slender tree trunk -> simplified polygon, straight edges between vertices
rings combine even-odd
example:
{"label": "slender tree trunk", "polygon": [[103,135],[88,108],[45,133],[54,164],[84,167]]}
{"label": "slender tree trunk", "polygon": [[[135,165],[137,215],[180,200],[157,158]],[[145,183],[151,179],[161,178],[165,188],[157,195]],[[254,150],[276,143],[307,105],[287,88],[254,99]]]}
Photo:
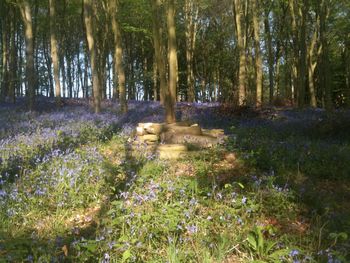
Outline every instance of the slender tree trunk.
{"label": "slender tree trunk", "polygon": [[117,1],[118,0],[110,0],[109,5],[110,3],[110,12],[112,23],[112,27],[114,35],[114,42],[115,46],[114,53],[114,62],[115,64],[114,69],[115,69],[114,73],[117,77],[118,75],[119,98],[121,110],[123,113],[127,112],[126,88],[125,85],[125,73],[123,65],[123,53],[121,35],[119,23],[116,14],[118,10]]}
{"label": "slender tree trunk", "polygon": [[332,96],[331,77],[331,72],[329,68],[329,49],[328,45],[326,22],[328,18],[329,10],[329,0],[320,0],[320,39],[321,48],[320,79],[320,83],[321,89],[324,94],[324,101],[325,107],[327,111],[331,111],[333,108]]}
{"label": "slender tree trunk", "polygon": [[153,67],[153,100],[156,101],[158,100],[158,72],[156,60],[154,58]]}
{"label": "slender tree trunk", "polygon": [[73,89],[72,72],[72,64],[70,51],[68,51],[66,56],[67,64],[67,73],[68,89],[68,97],[71,98],[73,97]]}
{"label": "slender tree trunk", "polygon": [[[43,44],[43,52],[47,69],[48,73],[48,80],[49,86],[47,90],[47,96],[54,97],[54,87],[52,73],[52,61],[49,52],[50,47],[49,46],[50,44],[46,42],[44,43]],[[46,39],[46,37],[43,38]]]}
{"label": "slender tree trunk", "polygon": [[281,43],[277,42],[276,46],[275,64],[276,66],[274,80],[274,89],[276,92],[277,96],[281,96],[282,92],[284,95],[282,96],[284,96],[286,92],[285,91],[281,91],[280,82],[280,77],[281,59],[281,49],[280,44]]}
{"label": "slender tree trunk", "polygon": [[[88,80],[89,82],[88,69],[89,65],[88,64],[89,59],[88,58],[88,54],[87,50],[86,51],[84,54],[84,88],[85,86],[84,92],[85,90],[84,95],[84,97],[87,98],[89,97],[89,85]],[[85,49],[89,49],[87,47]]]}
{"label": "slender tree trunk", "polygon": [[293,0],[289,0],[289,6],[291,18],[291,25],[293,49],[292,68],[292,89],[294,104],[295,102],[299,104],[300,98],[299,93],[301,89],[299,85],[300,85],[301,81],[300,80],[300,43],[299,28],[300,24],[297,19],[299,16],[298,9],[300,12],[300,9],[295,6],[295,1]]}
{"label": "slender tree trunk", "polygon": [[185,7],[184,14],[185,12],[186,42],[186,54],[187,76],[187,102],[195,102],[195,82],[193,69],[193,65],[194,51],[197,31],[198,7],[195,5],[194,0],[185,0]]}
{"label": "slender tree trunk", "polygon": [[236,28],[237,42],[239,53],[239,61],[238,90],[238,106],[242,106],[246,104],[246,91],[247,75],[246,68],[247,64],[246,59],[246,34],[244,4],[241,0],[234,0],[234,6],[235,24]]}
{"label": "slender tree trunk", "polygon": [[94,36],[93,31],[93,25],[92,16],[93,4],[92,0],[83,0],[84,8],[84,19],[86,30],[86,34],[90,56],[90,60],[92,73],[92,78],[94,101],[94,107],[95,113],[100,113],[101,109],[101,93],[100,95],[101,87],[100,78],[98,70],[98,64],[97,53]]}
{"label": "slender tree trunk", "polygon": [[166,114],[166,123],[172,123],[176,122],[175,111],[176,96],[177,94],[176,90],[177,88],[177,77],[178,79],[177,70],[177,56],[176,37],[175,14],[175,5],[174,0],[168,0],[167,21],[168,36],[168,40],[169,48],[168,46],[169,53],[168,57],[169,61],[169,96],[165,97],[166,106],[165,104]]}
{"label": "slender tree trunk", "polygon": [[11,6],[10,12],[12,19],[11,17],[10,26],[10,43],[9,64],[9,90],[8,97],[11,103],[15,103],[16,98],[15,96],[16,94],[15,89],[16,91],[17,75],[17,56],[16,35],[16,22],[15,18],[16,16],[15,9]]}
{"label": "slender tree trunk", "polygon": [[34,52],[33,31],[33,27],[32,20],[31,9],[30,5],[28,1],[20,1],[20,8],[21,14],[24,24],[25,31],[26,53],[26,80],[28,89],[29,101],[29,108],[31,111],[34,110],[35,101],[36,81],[36,74],[34,64]]}
{"label": "slender tree trunk", "polygon": [[300,39],[300,45],[299,43],[300,51],[299,63],[298,72],[298,78],[299,82],[298,87],[299,88],[298,95],[298,106],[301,108],[305,106],[306,84],[307,86],[307,56],[306,35],[306,22],[308,10],[308,0],[304,0],[300,11],[298,12],[301,13],[301,18]]}
{"label": "slender tree trunk", "polygon": [[[2,44],[2,70],[1,74],[2,78],[1,83],[1,100],[5,100],[8,94],[8,79],[9,67],[8,58],[9,54],[8,41],[9,38],[7,22],[8,20],[6,16],[5,15],[2,21],[2,40],[1,38]],[[6,13],[7,11],[6,5],[4,8]]]}
{"label": "slender tree trunk", "polygon": [[17,57],[19,58],[18,65],[18,86],[17,97],[22,96],[23,96],[23,89],[22,74],[22,70],[23,58],[22,54],[23,46],[23,38],[21,34],[18,34],[17,49]]}
{"label": "slender tree trunk", "polygon": [[264,22],[266,39],[265,42],[266,42],[268,57],[268,66],[269,86],[269,101],[271,105],[273,103],[274,91],[274,73],[273,75],[274,69],[274,59],[273,55],[272,38],[270,27],[269,17],[270,11],[266,9],[265,11]]}
{"label": "slender tree trunk", "polygon": [[113,97],[112,95],[113,101],[117,101],[115,100],[119,99],[119,92],[118,81],[118,77],[116,73],[115,75],[116,70],[116,66],[114,62],[114,58],[112,64],[113,80]]}
{"label": "slender tree trunk", "polygon": [[149,99],[150,91],[149,86],[148,69],[148,60],[146,54],[143,49],[144,58],[145,56],[143,63],[143,78],[144,96],[144,101],[148,101]]}
{"label": "slender tree trunk", "polygon": [[161,0],[151,0],[152,8],[152,14],[153,36],[153,41],[158,72],[159,73],[160,91],[160,101],[164,106],[164,101],[166,96],[168,92],[167,83],[166,72],[165,55],[165,51],[164,44],[162,39],[162,35],[161,18],[159,15],[161,11]]}
{"label": "slender tree trunk", "polygon": [[[77,75],[78,73],[77,79],[79,76],[81,90],[82,92],[82,96],[84,99],[85,95],[84,80],[84,78],[82,68],[81,66],[82,62],[80,59],[80,53],[81,55],[80,46],[80,42],[78,48],[77,60],[78,64],[77,62]],[[78,95],[79,97],[79,92]]]}
{"label": "slender tree trunk", "polygon": [[259,11],[258,0],[253,0],[252,10],[253,12],[253,22],[254,34],[255,56],[255,65],[256,77],[255,75],[256,81],[255,79],[256,87],[256,104],[257,108],[262,106],[263,98],[263,70],[262,66],[263,66],[261,51],[260,44],[260,18]]}
{"label": "slender tree trunk", "polygon": [[344,60],[345,60],[344,64],[345,64],[345,77],[347,92],[346,90],[346,95],[347,99],[346,100],[346,104],[349,109],[350,105],[350,39],[349,39],[346,44],[345,49]]}
{"label": "slender tree trunk", "polygon": [[[312,37],[309,48],[308,49],[308,79],[309,85],[310,101],[310,105],[313,107],[317,107],[316,90],[315,91],[314,78],[315,71],[317,64],[317,58],[314,58],[315,48],[317,40],[317,30],[315,30]],[[319,21],[317,21],[318,25]]]}
{"label": "slender tree trunk", "polygon": [[63,97],[66,98],[67,96],[66,97],[67,90],[66,86],[67,86],[66,76],[67,76],[65,68],[65,57],[62,53],[61,55],[61,59],[60,57],[61,60],[60,65],[61,69],[62,81],[62,89]]}

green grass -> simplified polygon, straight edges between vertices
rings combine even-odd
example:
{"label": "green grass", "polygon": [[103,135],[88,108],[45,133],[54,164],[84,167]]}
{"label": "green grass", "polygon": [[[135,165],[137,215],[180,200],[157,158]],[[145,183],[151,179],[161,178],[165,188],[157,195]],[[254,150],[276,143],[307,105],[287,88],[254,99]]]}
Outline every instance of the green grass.
{"label": "green grass", "polygon": [[348,239],[350,215],[348,194],[350,168],[348,143],[331,142],[321,138],[313,139],[307,134],[286,131],[280,132],[266,128],[235,128],[231,131],[237,136],[222,147],[191,154],[187,159],[175,161],[161,161],[145,154],[141,151],[132,153],[126,146],[126,138],[116,135],[110,140],[91,140],[66,155],[55,157],[37,166],[15,182],[18,193],[12,198],[7,198],[0,215],[0,262],[97,262],[299,262],[330,262],[331,257],[345,263],[349,258],[349,244]]}

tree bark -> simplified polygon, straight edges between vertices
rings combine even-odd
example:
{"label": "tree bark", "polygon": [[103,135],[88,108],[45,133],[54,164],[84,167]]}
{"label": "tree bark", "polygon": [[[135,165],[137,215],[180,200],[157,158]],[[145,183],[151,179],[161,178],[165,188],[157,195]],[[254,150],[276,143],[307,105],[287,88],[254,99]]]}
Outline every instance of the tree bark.
{"label": "tree bark", "polygon": [[153,67],[153,100],[156,101],[158,100],[158,73],[157,64],[154,58]]}
{"label": "tree bark", "polygon": [[177,92],[176,93],[178,76],[177,67],[177,56],[176,37],[175,14],[175,5],[174,0],[168,0],[167,20],[168,38],[168,43],[169,47],[168,48],[169,52],[168,56],[169,64],[169,96],[165,97],[166,121],[168,123],[172,123],[176,122],[175,111],[176,98]]}
{"label": "tree bark", "polygon": [[324,94],[324,105],[327,111],[332,111],[333,109],[332,95],[331,78],[330,76],[331,74],[329,67],[329,51],[327,35],[326,20],[328,19],[329,9],[329,4],[328,0],[321,0],[320,3],[320,43],[321,47],[320,72],[320,83],[321,89]]}
{"label": "tree bark", "polygon": [[[9,37],[8,28],[7,24],[8,20],[6,16],[3,16],[2,25],[2,39],[1,37],[2,45],[2,69],[1,76],[2,78],[0,83],[1,85],[1,100],[5,100],[8,94],[8,83],[9,67],[9,63],[8,59],[9,55],[9,47],[8,43]],[[4,12],[8,12],[5,4],[4,7]]]}
{"label": "tree bark", "polygon": [[100,76],[98,70],[98,65],[97,52],[96,48],[94,35],[93,30],[92,12],[93,8],[93,4],[92,0],[83,0],[84,8],[84,19],[86,31],[86,34],[90,56],[90,60],[92,75],[93,94],[94,104],[94,109],[95,113],[100,113],[101,109],[101,89]]}
{"label": "tree bark", "polygon": [[15,17],[16,17],[14,8],[10,8],[10,13],[12,18],[10,22],[10,44],[9,65],[9,69],[10,67],[9,76],[9,91],[8,96],[11,103],[15,103],[16,99],[15,94],[17,79],[17,56],[16,35],[16,22]]}
{"label": "tree bark", "polygon": [[305,99],[307,80],[307,56],[306,35],[306,22],[308,10],[308,0],[304,0],[300,11],[301,15],[300,39],[299,47],[300,49],[299,63],[298,72],[298,78],[299,82],[298,87],[299,88],[298,93],[298,104],[299,108],[303,108],[305,105]]}
{"label": "tree bark", "polygon": [[33,112],[35,104],[36,78],[36,74],[34,64],[34,51],[33,30],[32,17],[31,13],[31,9],[30,5],[28,1],[21,1],[19,3],[21,14],[24,24],[25,33],[26,53],[26,80],[28,89],[29,101],[29,110]]}
{"label": "tree bark", "polygon": [[269,86],[269,103],[271,104],[273,103],[274,95],[274,59],[273,55],[272,38],[270,27],[269,17],[270,11],[267,9],[265,9],[264,23],[265,29],[266,40],[265,41],[267,47],[268,59],[268,66]]}
{"label": "tree bark", "polygon": [[252,10],[253,12],[253,23],[254,35],[255,57],[255,66],[256,76],[255,74],[256,81],[255,79],[256,87],[256,104],[257,108],[262,106],[263,98],[263,77],[262,58],[260,44],[260,18],[259,11],[258,0],[253,0]]}
{"label": "tree bark", "polygon": [[247,75],[246,68],[247,64],[246,59],[246,33],[245,20],[244,3],[242,3],[242,0],[234,0],[234,11],[236,31],[237,42],[239,53],[239,60],[238,91],[238,106],[242,106],[246,104],[246,88],[247,78],[246,80]]}
{"label": "tree bark", "polygon": [[[310,105],[313,107],[317,107],[316,90],[315,91],[314,77],[315,71],[317,64],[317,56],[315,59],[315,50],[317,39],[317,31],[315,28],[308,50],[308,79],[310,98]],[[317,24],[319,24],[319,19],[317,19]]]}
{"label": "tree bark", "polygon": [[184,11],[185,15],[186,39],[186,63],[187,69],[186,67],[187,73],[187,102],[194,102],[196,98],[195,93],[195,82],[193,68],[193,62],[195,45],[197,30],[198,8],[199,7],[195,6],[194,0],[185,0],[185,7]]}
{"label": "tree bark", "polygon": [[160,89],[160,101],[164,106],[164,100],[167,95],[168,91],[167,84],[165,56],[165,51],[164,44],[162,39],[162,35],[161,18],[159,15],[161,11],[161,0],[151,0],[152,8],[152,14],[153,36],[153,40],[156,62],[159,75]]}

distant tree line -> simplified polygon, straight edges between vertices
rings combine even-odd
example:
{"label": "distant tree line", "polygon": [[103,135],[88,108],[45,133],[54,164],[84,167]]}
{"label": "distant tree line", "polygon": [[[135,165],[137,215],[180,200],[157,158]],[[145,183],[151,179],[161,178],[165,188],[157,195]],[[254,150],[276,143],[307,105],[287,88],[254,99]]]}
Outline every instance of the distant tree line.
{"label": "distant tree line", "polygon": [[311,106],[331,109],[337,106],[350,105],[350,2],[345,0],[123,0],[1,0],[0,5],[0,98],[14,103],[17,97],[27,95],[30,109],[34,109],[36,95],[56,97],[58,105],[63,97],[93,97],[95,111],[99,112],[102,98],[120,99],[122,112],[127,111],[127,101],[136,99],[149,100],[159,100],[167,107],[167,119],[170,123],[175,117],[173,109],[176,101],[219,101],[241,106],[248,105],[259,106],[276,103],[287,104],[299,107]]}

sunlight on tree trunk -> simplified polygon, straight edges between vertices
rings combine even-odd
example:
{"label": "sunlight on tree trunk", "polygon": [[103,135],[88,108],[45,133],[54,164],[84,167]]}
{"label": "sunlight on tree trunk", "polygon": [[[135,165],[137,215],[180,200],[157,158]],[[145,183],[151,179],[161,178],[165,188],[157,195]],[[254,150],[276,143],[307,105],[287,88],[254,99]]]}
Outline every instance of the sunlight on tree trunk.
{"label": "sunlight on tree trunk", "polygon": [[20,1],[20,8],[21,14],[24,24],[25,31],[26,53],[26,80],[28,89],[29,101],[29,108],[31,111],[34,110],[36,85],[36,80],[35,82],[36,74],[34,64],[34,51],[33,30],[32,17],[31,13],[31,9],[30,5],[28,1]]}
{"label": "sunlight on tree trunk", "polygon": [[274,95],[274,61],[273,54],[272,39],[270,25],[269,19],[270,11],[265,7],[264,15],[265,39],[266,46],[268,57],[268,66],[269,86],[269,103],[271,104],[273,103]]}
{"label": "sunlight on tree trunk", "polygon": [[61,104],[61,95],[60,74],[60,70],[58,54],[58,49],[56,33],[56,15],[55,4],[56,4],[55,0],[49,0],[50,18],[50,30],[51,52],[51,56],[53,65],[54,79],[55,84],[56,102],[58,106]]}
{"label": "sunlight on tree trunk", "polygon": [[160,7],[161,7],[161,0],[151,0],[152,8],[152,14],[153,36],[153,40],[155,56],[155,59],[157,63],[157,67],[159,75],[160,87],[160,101],[164,106],[165,98],[167,95],[168,91],[166,74],[165,55],[165,50],[162,38],[162,34],[161,19],[159,15],[161,11]]}
{"label": "sunlight on tree trunk", "polygon": [[239,60],[238,91],[238,106],[242,106],[246,104],[246,82],[247,84],[246,75],[246,65],[247,67],[246,58],[246,42],[245,17],[245,12],[244,3],[242,3],[242,0],[234,0],[234,10],[235,20],[236,32],[237,42],[239,53]]}
{"label": "sunlight on tree trunk", "polygon": [[88,45],[90,55],[90,59],[92,74],[94,105],[95,114],[96,113],[100,113],[101,109],[101,98],[100,89],[101,91],[100,84],[101,86],[100,81],[98,69],[98,63],[97,54],[93,32],[92,17],[92,10],[93,6],[92,0],[84,0],[84,19],[86,30],[86,34]]}
{"label": "sunlight on tree trunk", "polygon": [[115,68],[114,74],[118,76],[119,95],[119,99],[121,110],[124,114],[128,110],[127,106],[126,95],[125,78],[125,74],[123,64],[123,53],[120,28],[119,24],[118,19],[116,16],[116,13],[118,9],[117,4],[117,0],[110,0],[109,2],[110,14],[112,23],[112,27],[114,35],[114,65],[115,63],[114,70]]}
{"label": "sunlight on tree trunk", "polygon": [[165,97],[166,119],[166,123],[172,123],[176,122],[175,113],[176,96],[177,94],[176,90],[177,88],[177,57],[176,38],[175,15],[175,7],[174,0],[168,0],[167,20],[168,38],[168,42],[169,46],[168,48],[169,52],[168,56],[169,62],[169,96]]}
{"label": "sunlight on tree trunk", "polygon": [[255,55],[255,61],[256,81],[255,79],[256,85],[256,104],[257,108],[262,106],[263,96],[263,75],[262,60],[260,44],[260,23],[259,16],[260,18],[259,11],[258,0],[253,0],[252,10],[253,12],[253,23],[254,33]]}

